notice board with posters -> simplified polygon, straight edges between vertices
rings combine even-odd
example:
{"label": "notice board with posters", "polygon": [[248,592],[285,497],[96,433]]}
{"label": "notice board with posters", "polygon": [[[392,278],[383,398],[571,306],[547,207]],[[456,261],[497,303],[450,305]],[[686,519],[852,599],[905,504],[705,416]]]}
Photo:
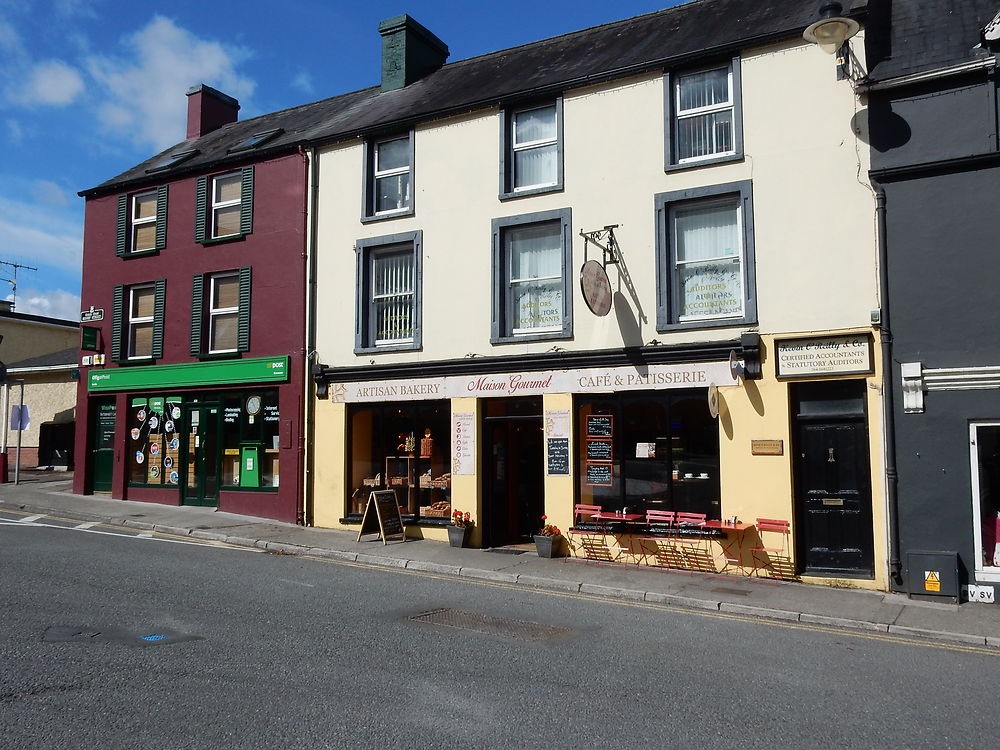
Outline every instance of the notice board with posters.
{"label": "notice board with posters", "polygon": [[390,541],[405,541],[405,534],[395,491],[391,489],[371,492],[363,517],[357,541],[361,541],[363,535],[377,532],[385,545]]}

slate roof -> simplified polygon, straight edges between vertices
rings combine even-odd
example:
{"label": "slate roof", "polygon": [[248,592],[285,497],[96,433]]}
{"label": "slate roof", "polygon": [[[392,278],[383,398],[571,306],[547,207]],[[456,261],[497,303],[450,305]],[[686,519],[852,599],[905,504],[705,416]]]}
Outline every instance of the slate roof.
{"label": "slate roof", "polygon": [[13,363],[7,363],[8,369],[34,368],[73,365],[77,364],[79,353],[79,347],[72,347],[63,350],[30,358]]}
{"label": "slate roof", "polygon": [[980,42],[980,32],[1000,10],[1000,0],[869,0],[870,17],[865,39],[868,49],[869,81],[874,82],[980,60],[991,55],[974,47]]}
{"label": "slate roof", "polygon": [[[384,93],[376,86],[224,126],[201,138],[181,143],[80,195],[91,196],[112,192],[129,183],[156,182],[198,172],[221,163],[261,159],[306,144],[319,144],[401,127],[445,115],[516,101],[536,95],[549,95],[575,87],[728,54],[752,46],[800,36],[804,28],[817,18],[818,0],[697,0],[675,7],[448,64],[404,88]],[[279,127],[285,132],[254,151],[227,155],[227,149],[254,134]],[[145,170],[164,154],[194,148],[200,153],[171,169],[148,175]],[[864,12],[868,0],[841,0],[851,14]]]}

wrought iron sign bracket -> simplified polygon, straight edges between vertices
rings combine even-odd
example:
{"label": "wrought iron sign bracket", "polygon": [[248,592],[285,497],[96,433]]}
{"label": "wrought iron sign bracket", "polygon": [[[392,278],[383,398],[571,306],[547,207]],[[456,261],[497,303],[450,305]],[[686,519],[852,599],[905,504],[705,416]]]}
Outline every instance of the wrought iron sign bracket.
{"label": "wrought iron sign bracket", "polygon": [[585,239],[585,260],[587,260],[587,251],[589,244],[593,244],[602,250],[602,265],[605,269],[609,264],[619,265],[621,257],[618,244],[613,231],[620,225],[607,225],[602,229],[589,232],[580,231],[580,236]]}

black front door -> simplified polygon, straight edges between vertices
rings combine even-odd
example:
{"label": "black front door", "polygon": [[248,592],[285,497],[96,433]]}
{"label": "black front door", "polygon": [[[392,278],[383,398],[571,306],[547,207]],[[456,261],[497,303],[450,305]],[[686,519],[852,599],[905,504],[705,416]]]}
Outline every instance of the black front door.
{"label": "black front door", "polygon": [[484,437],[485,483],[483,545],[494,547],[529,542],[533,534],[542,526],[541,517],[544,511],[543,430],[540,398],[492,399],[486,403],[483,433]]}
{"label": "black front door", "polygon": [[214,506],[218,505],[219,474],[219,458],[218,441],[220,410],[219,405],[184,405],[183,410],[181,441],[181,474],[182,504],[191,505]]}
{"label": "black front door", "polygon": [[798,387],[796,391],[796,447],[795,451],[798,521],[798,558],[803,572],[854,577],[872,577],[874,557],[867,422],[864,413],[865,381],[846,381],[841,383],[818,384]]}

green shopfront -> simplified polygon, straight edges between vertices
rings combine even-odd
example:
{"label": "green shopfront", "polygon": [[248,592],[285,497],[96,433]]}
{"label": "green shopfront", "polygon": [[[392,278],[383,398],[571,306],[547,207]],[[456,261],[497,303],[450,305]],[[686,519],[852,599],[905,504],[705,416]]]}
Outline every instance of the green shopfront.
{"label": "green shopfront", "polygon": [[[231,512],[293,521],[297,519],[300,463],[293,434],[298,426],[299,399],[289,377],[289,357],[275,357],[186,364],[90,370],[87,390],[92,403],[91,490],[108,490],[124,499],[171,504],[212,506]],[[114,460],[106,455],[113,446]]]}

